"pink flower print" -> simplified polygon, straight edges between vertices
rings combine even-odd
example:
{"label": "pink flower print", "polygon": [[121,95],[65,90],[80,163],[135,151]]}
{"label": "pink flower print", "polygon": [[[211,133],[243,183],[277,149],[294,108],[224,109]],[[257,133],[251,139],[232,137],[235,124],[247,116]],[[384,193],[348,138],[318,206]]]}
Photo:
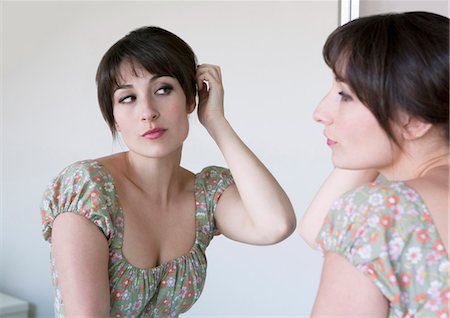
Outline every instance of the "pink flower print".
{"label": "pink flower print", "polygon": [[90,212],[89,208],[85,206],[82,206],[79,210],[79,214],[82,216],[89,218]]}
{"label": "pink flower print", "polygon": [[422,253],[419,247],[410,247],[407,251],[406,257],[408,261],[409,261],[413,264],[417,264],[422,258]]}
{"label": "pink flower print", "polygon": [[402,272],[400,275],[400,286],[404,288],[408,287],[411,283],[412,276],[409,274],[405,272]]}
{"label": "pink flower print", "polygon": [[443,241],[438,240],[433,246],[432,249],[437,252],[440,256],[444,256],[445,254],[445,248],[442,242]]}
{"label": "pink flower print", "polygon": [[98,200],[99,196],[99,192],[97,190],[93,190],[89,193],[89,197],[92,201],[96,202]]}
{"label": "pink flower print", "polygon": [[133,311],[137,311],[141,308],[142,304],[142,300],[140,298],[138,301],[134,302],[133,307]]}
{"label": "pink flower print", "polygon": [[95,176],[93,177],[93,181],[97,182],[95,183],[99,183],[103,180],[102,179],[101,177],[97,175],[98,176]]}
{"label": "pink flower print", "polygon": [[384,229],[386,229],[390,228],[392,223],[392,218],[388,215],[387,214],[383,215],[380,219],[380,222]]}
{"label": "pink flower print", "polygon": [[437,312],[439,310],[440,306],[440,300],[439,298],[431,297],[433,298],[429,298],[427,302],[425,304],[424,308],[429,309],[431,311]]}
{"label": "pink flower print", "polygon": [[393,271],[392,270],[389,274],[388,272],[387,278],[390,284],[390,285],[395,286],[397,285],[397,278]]}
{"label": "pink flower print", "polygon": [[404,318],[415,318],[417,313],[416,310],[410,309],[408,309],[406,313],[401,317]]}
{"label": "pink flower print", "polygon": [[393,212],[394,212],[394,219],[396,220],[400,220],[405,214],[404,207],[401,205],[396,205]]}
{"label": "pink flower print", "polygon": [[422,293],[415,296],[415,300],[418,304],[422,304],[421,305],[425,303],[425,302],[428,297],[429,296],[425,293]]}
{"label": "pink flower print", "polygon": [[450,308],[448,307],[447,307],[440,310],[436,313],[436,317],[439,318],[449,318],[450,316]]}
{"label": "pink flower print", "polygon": [[192,299],[194,295],[194,292],[192,290],[188,290],[188,293],[187,291],[185,299]]}
{"label": "pink flower print", "polygon": [[349,215],[353,214],[353,213],[356,207],[353,203],[350,203],[346,205],[344,209],[348,216]]}
{"label": "pink flower print", "polygon": [[117,290],[113,291],[113,295],[112,293],[114,299],[117,300],[121,300],[123,295],[123,290]]}
{"label": "pink flower print", "polygon": [[425,283],[425,279],[427,275],[427,271],[426,273],[425,268],[422,264],[416,271],[416,273],[415,277],[416,281],[419,285],[423,285]]}
{"label": "pink flower print", "polygon": [[75,174],[73,178],[73,182],[76,183],[77,183],[81,180],[82,174],[79,172]]}
{"label": "pink flower print", "polygon": [[427,258],[427,263],[430,267],[431,266],[435,264],[439,261],[440,257],[438,253],[436,251],[432,251],[427,255],[426,260]]}
{"label": "pink flower print", "polygon": [[54,182],[56,183],[52,184],[51,188],[53,189],[51,190],[59,189],[61,184],[59,183],[61,182]]}
{"label": "pink flower print", "polygon": [[377,273],[373,264],[369,264],[367,267],[366,272],[368,276],[374,279],[377,279],[378,277],[378,273]]}
{"label": "pink flower print", "polygon": [[375,193],[371,195],[368,200],[369,203],[374,206],[378,206],[382,204],[384,200],[383,201],[383,196],[379,193]]}
{"label": "pink flower print", "polygon": [[418,197],[418,196],[415,191],[411,189],[406,189],[408,190],[404,191],[404,194],[407,200],[413,202],[417,201]]}
{"label": "pink flower print", "polygon": [[449,275],[450,267],[450,262],[448,260],[444,260],[444,262],[443,260],[439,266],[439,272],[443,273],[447,273],[445,274]]}
{"label": "pink flower print", "polygon": [[386,203],[387,207],[391,207],[396,206],[399,201],[399,197],[396,195],[391,195],[386,198]]}
{"label": "pink flower print", "polygon": [[394,234],[393,238],[389,241],[388,246],[389,246],[388,251],[389,254],[391,259],[394,261],[396,261],[401,254],[404,246],[404,243],[402,239],[398,234]]}
{"label": "pink flower print", "polygon": [[342,198],[338,198],[340,199],[335,200],[332,205],[332,209],[336,210],[340,210],[342,207],[343,203],[343,199]]}
{"label": "pink flower print", "polygon": [[174,264],[170,266],[169,265],[168,272],[166,272],[170,275],[174,274],[176,271],[176,265]]}
{"label": "pink flower print", "polygon": [[442,303],[449,303],[450,301],[450,287],[447,287],[447,288],[441,291],[441,299]]}
{"label": "pink flower print", "polygon": [[117,217],[116,221],[116,225],[121,228],[123,228],[124,224],[124,222],[123,218],[119,216],[120,217]]}
{"label": "pink flower print", "polygon": [[367,244],[365,245],[359,249],[358,254],[363,260],[368,260],[370,257],[372,252],[372,248],[371,245]]}
{"label": "pink flower print", "polygon": [[122,282],[122,287],[125,289],[127,289],[131,283],[131,280],[129,278],[125,278]]}
{"label": "pink flower print", "polygon": [[374,227],[379,223],[380,219],[377,215],[372,215],[372,216],[368,218],[367,223],[369,226],[370,227]]}
{"label": "pink flower print", "polygon": [[429,224],[433,224],[433,222],[431,218],[431,215],[427,212],[429,211],[424,210],[422,213],[422,217],[423,221]]}
{"label": "pink flower print", "polygon": [[417,240],[421,243],[425,243],[429,241],[430,237],[427,229],[423,229],[423,230],[418,231],[417,236]]}
{"label": "pink flower print", "polygon": [[433,297],[434,298],[439,298],[440,296],[442,284],[441,282],[435,280],[431,282],[429,287],[427,291],[427,293]]}
{"label": "pink flower print", "polygon": [[104,189],[108,192],[112,192],[114,189],[114,184],[113,186],[112,182],[106,182],[104,185]]}

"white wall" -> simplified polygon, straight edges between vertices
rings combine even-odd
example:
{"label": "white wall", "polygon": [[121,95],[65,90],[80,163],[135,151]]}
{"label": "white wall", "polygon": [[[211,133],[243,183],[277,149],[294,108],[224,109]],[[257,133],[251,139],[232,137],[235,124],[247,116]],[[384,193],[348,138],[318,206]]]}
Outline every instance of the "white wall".
{"label": "white wall", "polygon": [[419,11],[427,11],[437,13],[448,17],[449,3],[447,0],[360,0],[360,16],[365,16],[375,14],[391,12]]}
{"label": "white wall", "polygon": [[[114,42],[131,30],[144,25],[157,25],[171,30],[189,43],[197,54],[199,61],[222,65],[226,95],[226,113],[234,128],[274,174],[290,196],[299,217],[330,168],[328,151],[319,125],[314,123],[311,116],[313,109],[329,86],[331,75],[322,60],[321,49],[327,35],[338,25],[338,1],[331,1],[265,2],[89,2],[4,2],[3,9],[2,131],[3,135],[2,172],[2,236],[0,291],[25,299],[33,304],[37,317],[52,317],[53,290],[50,277],[49,246],[41,236],[39,204],[44,187],[63,167],[77,160],[102,156],[121,150],[119,145],[113,145],[109,132],[98,110],[94,77],[100,57]],[[220,315],[224,316],[241,315],[306,316],[311,308],[320,275],[321,256],[308,248],[295,233],[283,243],[270,247],[246,246],[221,237],[215,238],[208,249],[209,272],[204,293],[186,317]],[[194,114],[191,118],[191,131],[184,148],[183,165],[194,172],[209,164],[225,165],[224,159]]]}

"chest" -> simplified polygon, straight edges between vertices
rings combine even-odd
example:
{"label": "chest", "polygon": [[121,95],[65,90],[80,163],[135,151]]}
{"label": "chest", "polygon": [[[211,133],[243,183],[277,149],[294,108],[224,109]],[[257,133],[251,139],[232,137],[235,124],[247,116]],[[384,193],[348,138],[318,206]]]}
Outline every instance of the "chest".
{"label": "chest", "polygon": [[171,260],[187,254],[195,243],[196,233],[196,220],[195,197],[193,191],[181,191],[164,203],[134,189],[121,185],[118,192],[118,199],[123,218],[123,236],[122,253],[128,262],[139,268],[152,268]]}

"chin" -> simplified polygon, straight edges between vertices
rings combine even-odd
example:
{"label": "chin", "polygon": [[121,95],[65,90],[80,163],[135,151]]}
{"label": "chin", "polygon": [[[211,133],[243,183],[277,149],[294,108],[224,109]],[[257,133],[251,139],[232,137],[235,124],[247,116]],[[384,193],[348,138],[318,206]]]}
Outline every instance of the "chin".
{"label": "chin", "polygon": [[373,166],[366,164],[356,162],[349,160],[338,160],[334,158],[332,160],[333,166],[340,169],[351,170],[360,170],[371,169],[374,167]]}

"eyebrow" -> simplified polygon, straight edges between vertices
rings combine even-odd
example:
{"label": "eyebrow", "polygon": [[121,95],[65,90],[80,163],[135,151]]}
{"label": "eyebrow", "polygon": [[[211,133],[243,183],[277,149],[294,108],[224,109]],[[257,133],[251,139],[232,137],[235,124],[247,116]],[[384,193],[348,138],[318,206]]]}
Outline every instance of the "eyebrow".
{"label": "eyebrow", "polygon": [[[122,85],[117,86],[119,87],[114,88],[113,92],[114,94],[117,90],[124,89],[133,88],[133,85],[131,84],[124,84]],[[150,77],[149,83],[151,83],[158,79],[162,77],[173,77],[169,75],[156,75],[151,78]]]}

